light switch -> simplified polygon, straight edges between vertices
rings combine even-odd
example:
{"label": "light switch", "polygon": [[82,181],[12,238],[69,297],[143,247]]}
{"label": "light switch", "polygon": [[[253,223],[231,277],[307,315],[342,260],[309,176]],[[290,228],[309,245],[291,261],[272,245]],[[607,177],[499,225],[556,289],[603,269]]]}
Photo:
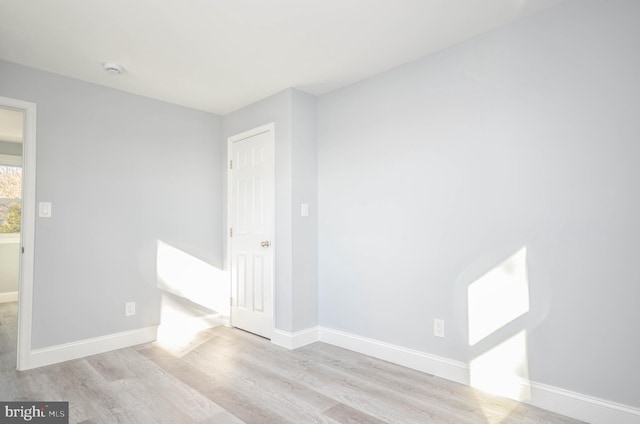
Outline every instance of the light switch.
{"label": "light switch", "polygon": [[52,204],[49,202],[40,202],[39,205],[39,217],[46,218],[52,217],[51,216],[51,210]]}
{"label": "light switch", "polygon": [[302,203],[301,206],[301,216],[304,217],[308,217],[309,215],[309,204],[305,203]]}

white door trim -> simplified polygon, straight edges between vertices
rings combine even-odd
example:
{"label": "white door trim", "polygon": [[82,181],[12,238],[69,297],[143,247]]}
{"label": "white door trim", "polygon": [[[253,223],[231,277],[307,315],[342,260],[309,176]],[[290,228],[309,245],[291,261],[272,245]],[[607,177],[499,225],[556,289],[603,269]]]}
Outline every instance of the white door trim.
{"label": "white door trim", "polygon": [[24,250],[20,263],[19,302],[17,348],[17,370],[30,369],[32,324],[34,263],[36,192],[36,104],[6,97],[0,97],[0,106],[17,109],[24,111],[23,158],[23,185],[21,243]]}
{"label": "white door trim", "polygon": [[[226,265],[229,272],[229,291],[232,295],[232,270],[231,263],[232,259],[231,250],[232,238],[230,234],[230,225],[232,213],[232,179],[230,165],[233,156],[232,149],[232,143],[267,132],[271,132],[272,138],[271,137],[275,165],[275,123],[269,123],[241,133],[228,137],[227,142],[227,159],[226,163],[227,177],[227,217],[226,234],[227,238],[226,251]],[[275,327],[275,288],[276,284],[275,273],[276,254],[275,231],[275,214],[274,212],[271,225],[274,230],[274,234],[272,238],[271,248],[274,252],[272,256],[272,286],[271,288],[272,294],[271,298],[272,302],[272,324],[271,322],[272,334]],[[229,322],[231,326],[232,319],[230,311]],[[275,197],[273,204],[275,210]]]}

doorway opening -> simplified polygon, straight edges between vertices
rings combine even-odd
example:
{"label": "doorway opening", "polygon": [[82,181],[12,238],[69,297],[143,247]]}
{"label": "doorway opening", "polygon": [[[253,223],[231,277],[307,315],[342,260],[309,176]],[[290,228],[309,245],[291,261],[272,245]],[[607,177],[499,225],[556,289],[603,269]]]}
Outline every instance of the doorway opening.
{"label": "doorway opening", "polygon": [[4,352],[17,352],[18,293],[20,276],[21,224],[22,192],[22,152],[24,120],[24,111],[0,107],[0,324],[0,349]]}
{"label": "doorway opening", "polygon": [[[3,331],[7,334],[0,334],[4,342],[15,344],[17,370],[33,368],[30,363],[31,353],[32,302],[34,266],[35,213],[35,176],[36,170],[35,157],[36,104],[10,98],[0,97],[0,283],[0,317],[3,321]],[[2,351],[7,352],[6,344]]]}

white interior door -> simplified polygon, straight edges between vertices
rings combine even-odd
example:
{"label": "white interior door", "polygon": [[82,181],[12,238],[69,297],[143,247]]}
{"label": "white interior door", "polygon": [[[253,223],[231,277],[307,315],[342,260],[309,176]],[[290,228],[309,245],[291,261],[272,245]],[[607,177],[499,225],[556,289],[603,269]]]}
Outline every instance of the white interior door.
{"label": "white interior door", "polygon": [[273,326],[273,271],[274,249],[273,243],[274,225],[274,138],[273,124],[229,138],[229,227],[229,243],[231,278],[231,325],[270,339]]}

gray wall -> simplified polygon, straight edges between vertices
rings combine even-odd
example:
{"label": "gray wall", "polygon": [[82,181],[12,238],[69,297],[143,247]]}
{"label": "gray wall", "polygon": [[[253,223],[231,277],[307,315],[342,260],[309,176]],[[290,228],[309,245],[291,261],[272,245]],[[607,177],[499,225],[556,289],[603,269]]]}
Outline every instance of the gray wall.
{"label": "gray wall", "polygon": [[[317,265],[315,225],[317,189],[315,123],[315,98],[294,89],[287,89],[252,105],[224,116],[224,134],[226,138],[271,122],[275,123],[275,247],[275,279],[274,283],[275,303],[274,315],[276,328],[291,332],[317,325],[317,277],[315,270]],[[303,221],[300,217],[300,204],[303,200],[310,204],[311,216]]]}
{"label": "gray wall", "polygon": [[[525,329],[530,380],[638,407],[640,403],[640,336],[640,274],[637,241],[640,237],[640,151],[638,117],[640,113],[640,2],[636,1],[573,1],[424,59],[318,98],[320,325],[467,362]],[[479,277],[523,247],[527,248],[529,310],[475,345],[468,345],[467,289]],[[433,338],[432,319],[445,319],[446,338]],[[496,307],[510,299],[495,299]]]}
{"label": "gray wall", "polygon": [[[0,61],[0,95],[37,103],[37,201],[52,201],[52,219],[37,219],[36,231],[33,333],[33,348],[39,348],[159,324],[160,292],[157,288],[156,260],[158,241],[162,241],[217,268],[223,267],[222,234],[222,172],[224,160],[220,117]],[[124,303],[131,300],[137,301],[137,316],[124,317]]]}
{"label": "gray wall", "polygon": [[[318,271],[317,226],[318,211],[317,200],[317,178],[316,97],[297,90],[292,90],[292,165],[293,251],[293,331],[298,331],[317,326],[318,322]],[[309,207],[309,217],[301,217],[301,203],[307,203]]]}

